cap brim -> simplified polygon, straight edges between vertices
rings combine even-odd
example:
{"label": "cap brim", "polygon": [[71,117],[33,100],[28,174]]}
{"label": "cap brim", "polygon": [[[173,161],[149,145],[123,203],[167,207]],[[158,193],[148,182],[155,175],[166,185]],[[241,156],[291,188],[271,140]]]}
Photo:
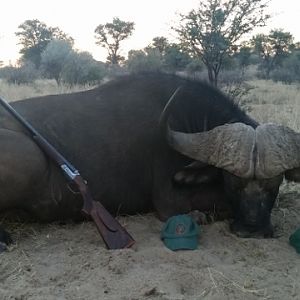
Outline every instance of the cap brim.
{"label": "cap brim", "polygon": [[290,244],[296,249],[297,253],[299,253],[300,255],[300,239],[295,237],[290,237],[289,242],[290,240]]}
{"label": "cap brim", "polygon": [[289,241],[292,246],[296,249],[297,253],[299,253],[300,255],[300,228],[298,229],[290,236]]}
{"label": "cap brim", "polygon": [[179,238],[167,238],[163,239],[163,241],[166,247],[173,251],[180,250],[193,250],[197,249],[198,245],[198,238],[196,237],[190,238],[192,237],[184,238],[186,237],[183,237]]}

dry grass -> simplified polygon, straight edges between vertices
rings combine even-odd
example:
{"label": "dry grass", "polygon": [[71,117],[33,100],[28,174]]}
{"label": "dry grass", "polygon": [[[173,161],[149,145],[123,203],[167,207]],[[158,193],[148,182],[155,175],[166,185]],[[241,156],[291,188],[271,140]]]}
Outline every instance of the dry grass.
{"label": "dry grass", "polygon": [[249,83],[255,88],[250,91],[245,100],[245,106],[250,115],[260,122],[262,123],[267,122],[271,122],[286,125],[300,132],[300,85],[292,84],[294,85],[285,85],[281,83],[275,83],[271,81],[263,80],[250,81]]}
{"label": "dry grass", "polygon": [[2,80],[0,80],[0,96],[4,97],[9,102],[28,98],[33,97],[46,95],[55,94],[70,93],[90,89],[92,86],[85,86],[79,85],[71,86],[63,84],[59,85],[53,80],[36,80],[33,84],[23,85],[9,84]]}

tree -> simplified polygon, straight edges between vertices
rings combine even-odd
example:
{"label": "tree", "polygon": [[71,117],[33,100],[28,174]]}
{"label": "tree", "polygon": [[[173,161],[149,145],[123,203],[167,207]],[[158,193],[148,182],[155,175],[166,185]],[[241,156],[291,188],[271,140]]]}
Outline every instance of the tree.
{"label": "tree", "polygon": [[245,44],[239,48],[237,53],[235,55],[236,60],[237,58],[238,64],[243,70],[249,65],[250,65],[251,61],[252,49],[251,47]]}
{"label": "tree", "polygon": [[180,45],[173,43],[169,43],[168,39],[162,36],[154,38],[149,46],[144,49],[144,50],[150,57],[154,49],[158,55],[159,54],[161,58],[161,65],[166,71],[173,72],[181,70],[187,66],[191,59],[187,52],[185,52],[181,49]]}
{"label": "tree", "polygon": [[268,78],[270,77],[270,72],[277,67],[282,65],[283,60],[288,56],[293,47],[293,36],[289,32],[285,32],[281,29],[276,29],[270,31],[269,35],[259,34],[253,37],[251,41],[253,47],[260,57],[261,59],[261,63],[260,67],[265,73],[265,77]]}
{"label": "tree", "polygon": [[174,44],[170,44],[165,50],[165,53],[163,58],[164,62],[164,65],[167,71],[175,72],[178,71],[182,70],[187,67],[187,66],[191,61],[192,60],[190,56],[189,56],[187,52],[184,52],[178,44],[172,43]]}
{"label": "tree", "polygon": [[60,84],[61,72],[66,61],[68,57],[72,51],[72,45],[68,41],[62,40],[51,40],[48,44],[44,51],[42,52],[41,57],[41,64],[40,68],[43,74],[50,79],[54,78],[58,84]]}
{"label": "tree", "polygon": [[186,49],[194,56],[200,58],[203,62],[207,69],[209,81],[216,86],[218,81],[218,76],[223,64],[224,58],[232,52],[233,48],[243,35],[250,32],[256,27],[265,25],[265,21],[270,17],[263,12],[267,5],[266,0],[206,0],[201,1],[197,10],[194,9],[186,15],[181,14],[181,22],[179,26],[172,28],[177,32],[182,46]]}
{"label": "tree", "polygon": [[57,27],[49,27],[44,23],[36,19],[31,20],[27,20],[17,27],[21,30],[15,33],[19,40],[19,44],[23,45],[20,51],[22,55],[22,61],[29,61],[35,64],[36,67],[39,68],[41,60],[41,55],[51,40],[56,39],[69,41],[73,45],[73,39],[66,34]]}
{"label": "tree", "polygon": [[290,54],[286,57],[285,58],[279,66],[278,66],[271,72],[270,77],[273,81],[280,81],[287,84],[291,84],[293,82],[300,82],[300,54],[299,49],[295,48],[294,48]]}
{"label": "tree", "polygon": [[108,53],[107,60],[109,64],[115,65],[119,65],[125,58],[120,55],[120,43],[131,35],[134,29],[134,22],[127,22],[123,21],[116,17],[114,17],[112,23],[107,23],[102,25],[98,25],[95,31],[96,44],[102,47],[107,49]]}
{"label": "tree", "polygon": [[166,50],[170,45],[168,40],[167,38],[162,36],[159,36],[152,39],[152,43],[147,47],[157,49],[162,56],[165,54]]}

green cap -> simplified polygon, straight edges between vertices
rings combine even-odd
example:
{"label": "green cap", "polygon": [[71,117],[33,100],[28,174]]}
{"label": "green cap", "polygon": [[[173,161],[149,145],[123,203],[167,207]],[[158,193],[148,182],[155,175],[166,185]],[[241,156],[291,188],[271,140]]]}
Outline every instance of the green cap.
{"label": "green cap", "polygon": [[300,255],[300,228],[297,230],[290,236],[289,241],[292,246],[296,249],[297,253],[299,253]]}
{"label": "green cap", "polygon": [[186,215],[178,215],[172,217],[168,219],[163,228],[161,233],[161,237],[166,247],[174,251],[177,250],[184,250],[182,249],[192,250],[197,249],[198,245],[199,227],[197,223],[190,216]]}

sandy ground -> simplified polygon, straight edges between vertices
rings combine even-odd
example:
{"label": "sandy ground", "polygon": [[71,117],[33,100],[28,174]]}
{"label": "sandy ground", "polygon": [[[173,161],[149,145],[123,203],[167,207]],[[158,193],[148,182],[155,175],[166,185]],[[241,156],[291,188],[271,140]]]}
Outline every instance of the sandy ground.
{"label": "sandy ground", "polygon": [[240,239],[229,232],[228,222],[217,222],[202,227],[198,250],[173,252],[164,247],[160,239],[160,231],[163,224],[152,215],[125,217],[119,219],[136,239],[138,245],[133,249],[107,251],[93,224],[89,222],[78,224],[17,224],[9,223],[5,225],[13,234],[16,244],[10,247],[8,252],[0,254],[0,299],[14,299],[18,300],[37,299],[124,299],[231,299],[300,299],[300,256],[288,243],[288,238],[300,225],[300,185],[289,184],[283,187],[280,194],[278,204],[273,213],[273,223],[276,227],[276,239]]}

